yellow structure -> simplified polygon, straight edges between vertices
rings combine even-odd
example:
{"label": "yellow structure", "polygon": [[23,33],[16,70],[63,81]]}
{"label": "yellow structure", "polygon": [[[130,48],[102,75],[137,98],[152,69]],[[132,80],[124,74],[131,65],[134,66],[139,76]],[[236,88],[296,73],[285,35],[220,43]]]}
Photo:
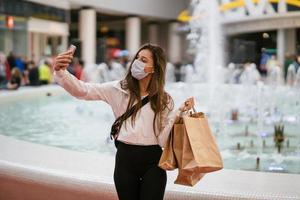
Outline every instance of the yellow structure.
{"label": "yellow structure", "polygon": [[[220,5],[219,9],[221,10],[219,11],[225,11],[233,9],[240,7],[244,7],[245,5],[245,1],[243,0],[236,0],[234,1]],[[288,4],[294,6],[300,7],[300,0],[286,0],[286,4]],[[271,3],[279,3],[279,0],[267,0]],[[253,3],[257,3],[261,0],[252,0]]]}
{"label": "yellow structure", "polygon": [[[219,8],[220,11],[225,12],[225,11],[241,7],[243,7],[246,5],[245,0],[237,0],[233,1],[226,3],[220,5]],[[189,15],[189,14],[188,10],[184,10],[178,15],[177,20],[178,20],[182,22],[188,22],[193,19],[194,19],[194,17]],[[286,0],[286,4],[293,6],[300,7],[300,0]],[[270,4],[271,3],[279,3],[280,0],[268,0]],[[259,3],[260,0],[252,0],[252,2],[256,4]]]}

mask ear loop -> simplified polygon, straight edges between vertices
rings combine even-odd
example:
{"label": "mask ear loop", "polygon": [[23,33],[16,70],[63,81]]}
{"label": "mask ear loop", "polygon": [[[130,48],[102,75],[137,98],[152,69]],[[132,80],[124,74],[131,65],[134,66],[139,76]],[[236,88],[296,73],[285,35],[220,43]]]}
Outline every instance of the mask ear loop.
{"label": "mask ear loop", "polygon": [[154,71],[154,66],[153,68],[152,66],[153,70],[153,71],[147,73],[152,74],[156,71]]}

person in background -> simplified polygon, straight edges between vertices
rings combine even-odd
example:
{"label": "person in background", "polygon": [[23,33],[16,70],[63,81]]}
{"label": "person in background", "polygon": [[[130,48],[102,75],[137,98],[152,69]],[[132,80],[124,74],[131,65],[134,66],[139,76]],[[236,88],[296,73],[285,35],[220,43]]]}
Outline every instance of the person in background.
{"label": "person in background", "polygon": [[181,62],[176,62],[174,65],[175,69],[174,70],[175,81],[177,82],[182,81],[181,76],[181,69],[182,65]]}
{"label": "person in background", "polygon": [[294,61],[292,64],[293,64],[295,68],[295,70],[296,74],[299,69],[300,65],[300,55],[296,55],[298,56],[295,56]]}
{"label": "person in background", "polygon": [[[70,50],[61,54],[56,58],[53,66],[55,80],[68,92],[73,96],[80,99],[104,101],[111,106],[115,117],[117,118],[134,108],[133,112],[130,118],[121,123],[120,132],[114,136],[117,146],[114,175],[114,180],[119,200],[163,200],[167,178],[166,171],[158,167],[158,163],[162,153],[162,148],[166,143],[174,123],[175,119],[181,112],[190,110],[194,106],[194,102],[193,98],[189,98],[183,103],[179,109],[174,109],[174,105],[172,97],[164,90],[167,60],[163,49],[158,46],[150,44],[146,44],[139,49],[130,65],[125,77],[120,80],[100,84],[98,83],[86,83],[78,79],[65,70],[70,63],[73,57],[74,51]],[[150,101],[142,108],[142,102],[145,98]]]}
{"label": "person in background", "polygon": [[123,52],[119,62],[120,62],[121,66],[122,65],[126,70],[129,63],[128,51],[126,50],[121,51]]}
{"label": "person in background", "polygon": [[265,48],[262,48],[261,51],[261,55],[259,67],[259,70],[262,76],[265,76],[263,77],[267,76],[267,66],[266,68],[267,63],[270,58],[270,56],[267,52]]}
{"label": "person in background", "polygon": [[273,54],[268,60],[266,64],[267,74],[269,74],[275,67],[280,66],[278,61],[276,55]]}
{"label": "person in background", "polygon": [[9,64],[7,60],[6,60],[5,64],[6,72],[6,79],[7,81],[11,79],[11,69]]}
{"label": "person in background", "polygon": [[44,64],[40,65],[39,68],[39,80],[41,85],[48,84],[51,82],[52,78],[50,67],[51,63],[50,63],[49,59],[45,59]]}
{"label": "person in background", "polygon": [[68,72],[69,72],[73,75],[75,76],[75,65],[77,61],[75,60],[77,59],[79,59],[75,57],[67,68]]}
{"label": "person in background", "polygon": [[0,52],[0,88],[3,85],[5,85],[7,81],[6,76],[6,59],[4,53]]}
{"label": "person in background", "polygon": [[22,78],[22,74],[20,70],[16,67],[12,69],[11,74],[11,79],[7,84],[6,89],[11,90],[17,90],[21,85]]}
{"label": "person in background", "polygon": [[77,58],[74,58],[73,67],[73,73],[75,74],[73,74],[78,80],[82,80],[83,79],[82,75],[83,77],[83,64],[84,64],[82,60]]}
{"label": "person in background", "polygon": [[39,70],[38,68],[33,61],[29,61],[27,65],[28,67],[28,78],[29,82],[28,85],[32,86],[36,86],[40,85],[39,76]]}
{"label": "person in background", "polygon": [[11,51],[8,56],[7,59],[10,69],[11,71],[15,66],[16,68],[16,59],[14,53]]}
{"label": "person in background", "polygon": [[18,55],[15,59],[15,64],[16,66],[21,72],[23,75],[25,68],[25,64],[21,57],[19,56]]}
{"label": "person in background", "polygon": [[293,63],[294,59],[293,59],[295,56],[289,53],[286,53],[285,57],[286,57],[284,64],[284,77],[285,81],[287,80],[287,76],[288,68],[290,65],[291,64]]}

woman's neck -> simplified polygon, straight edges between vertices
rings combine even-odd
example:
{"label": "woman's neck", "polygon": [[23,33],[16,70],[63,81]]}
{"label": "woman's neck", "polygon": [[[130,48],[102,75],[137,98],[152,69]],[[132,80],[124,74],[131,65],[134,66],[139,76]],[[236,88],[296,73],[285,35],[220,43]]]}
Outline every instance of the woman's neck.
{"label": "woman's neck", "polygon": [[140,80],[139,79],[140,94],[142,96],[144,96],[148,94],[147,88],[148,88],[149,83],[151,79],[151,76],[148,75],[148,76]]}

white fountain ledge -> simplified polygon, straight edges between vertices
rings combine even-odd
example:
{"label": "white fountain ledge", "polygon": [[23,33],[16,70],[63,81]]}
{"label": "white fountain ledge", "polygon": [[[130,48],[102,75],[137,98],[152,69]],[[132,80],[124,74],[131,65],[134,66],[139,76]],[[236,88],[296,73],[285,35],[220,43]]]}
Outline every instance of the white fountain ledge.
{"label": "white fountain ledge", "polygon": [[[63,200],[67,199],[74,200],[95,200],[93,199],[113,200],[117,199],[116,192],[113,185],[113,175],[114,157],[110,155],[91,153],[83,153],[21,141],[4,136],[0,134],[0,200],[49,200]],[[241,200],[248,199],[293,200],[300,199],[300,193],[299,189],[300,181],[300,175],[296,174],[287,174],[256,172],[233,170],[227,170],[225,169],[214,173],[208,174],[194,187],[187,187],[173,184],[176,177],[176,172],[172,172],[168,173],[168,181],[165,200],[189,199],[191,200],[206,199],[214,199]],[[26,97],[43,95],[50,91],[53,95],[63,93],[60,87],[54,86],[47,86],[39,88],[23,88],[18,91],[0,93],[0,102],[4,102]]]}
{"label": "white fountain ledge", "polygon": [[[112,179],[114,158],[108,155],[83,153],[21,141],[0,135],[0,199],[12,199],[16,200],[21,199],[44,199],[47,195],[51,195],[45,199],[95,199],[117,199]],[[168,182],[166,199],[234,199],[296,199],[300,199],[300,193],[299,189],[300,181],[300,175],[240,171],[236,170],[222,170],[220,171],[206,175],[195,187],[188,187],[172,184],[176,176],[175,172],[168,173]]]}

